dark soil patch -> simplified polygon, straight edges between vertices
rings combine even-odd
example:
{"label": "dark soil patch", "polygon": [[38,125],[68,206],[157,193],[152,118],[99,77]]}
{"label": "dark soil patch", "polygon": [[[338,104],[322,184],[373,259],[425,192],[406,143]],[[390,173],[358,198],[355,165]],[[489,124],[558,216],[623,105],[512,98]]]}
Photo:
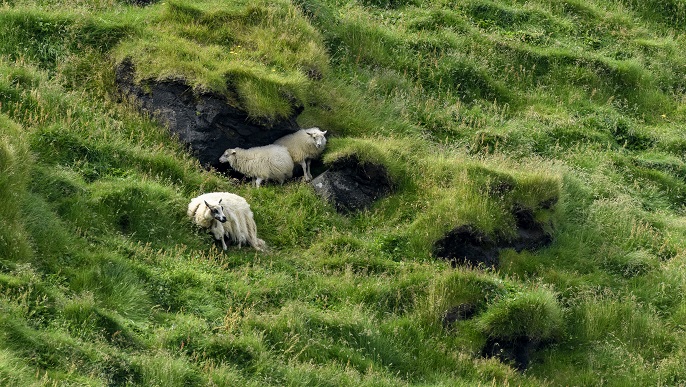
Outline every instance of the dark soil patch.
{"label": "dark soil patch", "polygon": [[486,267],[498,267],[498,262],[499,248],[491,238],[470,225],[464,225],[452,230],[436,243],[434,247],[434,254],[435,256],[449,260],[453,267],[460,265],[467,265],[477,267],[481,266]]}
{"label": "dark soil patch", "polygon": [[[450,261],[452,266],[465,265],[477,267],[487,267],[498,268],[500,251],[504,249],[515,249],[518,253],[524,250],[533,251],[545,247],[551,244],[553,240],[552,236],[541,223],[536,220],[533,210],[522,206],[516,206],[512,211],[516,224],[516,237],[511,240],[494,240],[471,225],[462,225],[452,230],[434,244],[434,256],[445,259]],[[553,207],[556,200],[550,200],[539,204],[540,208],[550,209]]]}
{"label": "dark soil patch", "polygon": [[497,357],[503,362],[512,364],[518,371],[524,371],[529,365],[532,352],[539,347],[539,342],[530,339],[529,337],[523,336],[510,339],[496,338],[488,338],[481,354],[482,357]]}
{"label": "dark soil patch", "polygon": [[514,248],[518,253],[524,250],[535,250],[549,245],[552,241],[552,237],[544,228],[542,224],[536,221],[533,211],[530,209],[517,206],[512,212],[516,221],[517,233],[517,237],[512,241],[506,247]]}
{"label": "dark soil patch", "polygon": [[476,306],[472,304],[464,303],[453,307],[447,311],[442,318],[441,322],[443,326],[447,328],[451,326],[456,322],[466,320],[472,318],[476,314],[477,310]]}

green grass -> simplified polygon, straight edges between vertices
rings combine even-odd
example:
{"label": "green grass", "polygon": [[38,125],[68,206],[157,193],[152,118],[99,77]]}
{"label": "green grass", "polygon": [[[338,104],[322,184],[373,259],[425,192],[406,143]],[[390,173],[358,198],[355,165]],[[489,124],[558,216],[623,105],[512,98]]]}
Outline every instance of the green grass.
{"label": "green grass", "polygon": [[[218,2],[206,2],[194,5],[174,1],[159,5],[160,11],[152,16],[152,26],[139,34],[138,38],[130,40],[118,47],[115,52],[115,60],[120,62],[127,58],[131,59],[136,68],[137,80],[152,79],[162,80],[185,79],[194,89],[218,92],[226,96],[231,104],[245,108],[253,117],[272,119],[289,116],[292,112],[292,101],[305,105],[310,102],[309,93],[313,86],[308,77],[320,77],[328,71],[328,65],[319,34],[299,15],[296,9],[287,2],[236,2],[228,6]],[[284,30],[292,33],[283,34]]]}
{"label": "green grass", "polygon": [[21,136],[21,127],[6,116],[0,114],[0,161],[2,170],[0,184],[0,194],[4,199],[0,208],[0,214],[2,215],[0,239],[0,254],[3,258],[3,266],[25,259],[31,255],[31,250],[26,240],[27,235],[22,222],[22,215],[19,208],[26,191],[28,180],[28,170],[32,161],[27,145]]}
{"label": "green grass", "polygon": [[554,339],[562,334],[563,318],[563,312],[556,299],[556,295],[548,290],[544,289],[534,289],[530,291],[523,291],[513,297],[494,303],[480,318],[477,324],[479,329],[490,337],[504,338],[509,339],[520,337],[526,337],[532,340],[538,340],[542,341]]}
{"label": "green grass", "polygon": [[[434,386],[511,385],[682,385],[686,379],[686,297],[686,173],[684,7],[679,1],[394,1],[165,1],[142,7],[123,1],[50,1],[16,0],[0,2],[0,339],[0,383],[10,385],[303,385]],[[180,79],[199,92],[218,93],[258,121],[288,117],[295,105],[305,106],[297,123],[330,131],[324,166],[351,156],[386,167],[394,190],[366,211],[343,216],[317,197],[310,186],[296,181],[254,189],[202,168],[166,130],[116,94],[115,67],[128,58],[136,67],[136,83]],[[512,240],[516,233],[513,209],[529,208],[553,236],[552,245],[536,251],[502,251],[499,269],[456,268],[432,255],[436,241],[455,228],[467,225],[498,241]],[[224,253],[185,217],[187,202],[200,192],[232,191],[248,199],[268,253],[231,247]],[[486,340],[520,338],[542,343],[524,374],[501,361],[479,357]],[[448,310],[465,303],[474,307],[475,316],[446,326],[442,320]]]}

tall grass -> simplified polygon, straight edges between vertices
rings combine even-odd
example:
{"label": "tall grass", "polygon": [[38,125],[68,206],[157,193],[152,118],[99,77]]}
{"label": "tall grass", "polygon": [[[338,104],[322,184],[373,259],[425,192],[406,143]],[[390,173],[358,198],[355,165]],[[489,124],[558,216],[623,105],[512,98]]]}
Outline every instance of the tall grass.
{"label": "tall grass", "polygon": [[20,209],[25,196],[28,182],[28,173],[32,160],[27,144],[21,135],[22,128],[17,124],[4,115],[0,114],[0,165],[2,170],[0,184],[0,200],[2,204],[0,208],[1,219],[0,244],[0,254],[3,258],[3,265],[8,265],[12,262],[23,261],[31,256],[30,246],[27,242],[26,231],[24,225],[23,215]]}
{"label": "tall grass", "polygon": [[[578,2],[469,0],[464,2],[374,1],[165,1],[142,7],[125,1],[69,2],[17,0],[0,5],[0,318],[0,381],[12,385],[563,385],[679,385],[684,381],[686,306],[684,297],[685,215],[684,64],[681,6],[678,2]],[[288,116],[296,104],[306,107],[298,123],[330,130],[322,168],[349,156],[386,167],[394,191],[364,211],[344,216],[316,196],[310,186],[296,181],[256,189],[201,167],[166,131],[115,94],[114,68],[127,57],[136,65],[136,83],[178,79],[199,91],[221,94],[259,120]],[[498,241],[510,241],[518,234],[513,210],[528,208],[554,238],[551,245],[536,251],[502,250],[498,269],[454,268],[433,256],[434,244],[448,232],[465,224]],[[270,248],[266,254],[231,246],[225,253],[184,217],[190,197],[208,191],[232,191],[248,199],[261,235]],[[541,343],[524,374],[497,359],[480,357],[486,341],[521,338]],[[449,311],[469,306],[471,315],[447,323]]]}
{"label": "tall grass", "polygon": [[226,4],[219,2],[199,2],[192,5],[172,1],[161,5],[161,14],[155,18],[153,25],[137,39],[130,40],[118,47],[115,53],[115,61],[120,62],[129,57],[136,67],[136,80],[151,79],[163,80],[182,79],[191,86],[199,90],[219,92],[227,97],[231,104],[244,108],[252,117],[271,119],[286,117],[292,114],[293,102],[303,105],[309,102],[310,78],[319,78],[328,71],[325,53],[321,48],[319,34],[299,16],[298,11],[286,2],[274,3],[267,2]]}

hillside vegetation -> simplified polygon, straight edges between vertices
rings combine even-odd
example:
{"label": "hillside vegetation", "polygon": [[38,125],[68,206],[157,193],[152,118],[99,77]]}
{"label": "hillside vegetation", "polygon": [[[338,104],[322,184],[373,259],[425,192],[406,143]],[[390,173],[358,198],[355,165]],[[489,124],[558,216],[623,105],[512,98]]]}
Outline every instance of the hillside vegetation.
{"label": "hillside vegetation", "polygon": [[[0,385],[283,386],[513,385],[668,386],[686,384],[686,50],[686,3],[679,0],[462,0],[201,0],[167,0],[144,5],[122,0],[0,0]],[[362,213],[340,214],[299,179],[258,188],[202,167],[165,128],[116,91],[115,68],[126,59],[135,65],[137,80],[181,80],[196,90],[218,93],[257,120],[272,121],[292,114],[294,102],[305,107],[298,125],[328,130],[329,140],[321,168],[349,155],[386,166],[394,186],[393,193]],[[185,217],[190,198],[209,191],[231,191],[246,198],[254,213],[259,235],[270,248],[265,253],[234,246],[225,252]],[[552,244],[534,251],[502,250],[497,268],[453,266],[435,255],[436,242],[462,225],[496,241],[515,239],[518,207],[529,209],[553,237]],[[535,344],[526,367],[482,354],[490,342],[524,338]],[[473,308],[470,317],[446,324],[446,314],[463,304]]]}

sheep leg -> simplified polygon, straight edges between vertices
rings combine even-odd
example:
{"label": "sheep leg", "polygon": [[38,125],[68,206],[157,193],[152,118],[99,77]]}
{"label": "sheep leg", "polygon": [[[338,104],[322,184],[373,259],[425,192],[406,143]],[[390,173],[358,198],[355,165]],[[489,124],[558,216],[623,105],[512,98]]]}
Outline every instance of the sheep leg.
{"label": "sheep leg", "polygon": [[312,181],[313,177],[311,173],[311,167],[310,169],[311,164],[311,160],[309,158],[307,159],[306,160],[307,171],[309,178],[310,181],[311,179]]}
{"label": "sheep leg", "polygon": [[221,240],[223,250],[227,250],[227,246],[224,239],[224,234],[225,232],[223,226],[219,222],[215,220],[213,225],[211,229],[211,232],[215,240]]}
{"label": "sheep leg", "polygon": [[309,181],[311,180],[311,176],[309,175],[308,166],[306,160],[304,160],[300,162],[300,164],[303,170],[303,177],[304,181]]}
{"label": "sheep leg", "polygon": [[259,178],[256,178],[254,182],[255,182],[256,189],[257,188],[259,188],[261,183],[263,180],[264,179],[257,177]]}

